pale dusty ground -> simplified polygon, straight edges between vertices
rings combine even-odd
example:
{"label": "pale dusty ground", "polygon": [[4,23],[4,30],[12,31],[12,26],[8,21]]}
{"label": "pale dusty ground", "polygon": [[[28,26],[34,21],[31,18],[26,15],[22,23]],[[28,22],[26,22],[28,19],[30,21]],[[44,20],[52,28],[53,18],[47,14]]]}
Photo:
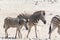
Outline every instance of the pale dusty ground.
{"label": "pale dusty ground", "polygon": [[[60,1],[59,1],[56,3],[52,4],[48,2],[42,2],[40,3],[39,1],[38,5],[34,5],[34,1],[30,0],[32,1],[27,1],[23,0],[25,1],[19,0],[15,1],[17,0],[13,1],[15,0],[1,0],[0,3],[0,38],[1,40],[5,40],[4,37],[5,35],[3,26],[4,20],[5,18],[9,16],[10,17],[16,17],[18,14],[23,13],[31,14],[36,11],[41,10],[45,10],[46,12],[45,20],[46,19],[47,20],[47,24],[43,24],[40,20],[37,26],[37,30],[38,38],[37,39],[35,38],[35,34],[34,30],[35,31],[33,26],[29,35],[29,38],[32,40],[37,40],[41,39],[42,40],[47,40],[48,38],[48,34],[50,22],[52,17],[57,14],[58,15],[60,15],[60,2],[59,4]],[[57,32],[57,28],[52,34],[52,38],[51,36],[52,40],[60,40],[60,38],[58,37],[60,37],[58,33]],[[15,35],[16,28],[11,28],[8,30],[9,36],[10,37],[14,37]],[[27,32],[27,30],[25,30],[24,26],[21,31],[22,33],[23,38],[21,40],[30,40],[26,38]],[[11,39],[11,40],[15,40],[15,39]],[[16,39],[16,40],[20,40],[19,39]],[[51,14],[52,14],[52,15],[51,16]],[[8,39],[7,38],[7,40],[8,40]]]}

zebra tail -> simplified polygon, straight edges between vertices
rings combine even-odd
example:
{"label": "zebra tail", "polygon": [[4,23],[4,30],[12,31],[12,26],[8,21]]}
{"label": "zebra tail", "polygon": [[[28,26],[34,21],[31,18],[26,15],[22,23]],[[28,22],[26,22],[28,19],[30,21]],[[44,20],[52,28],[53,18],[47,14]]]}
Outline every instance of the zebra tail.
{"label": "zebra tail", "polygon": [[51,32],[51,23],[49,29],[49,35]]}

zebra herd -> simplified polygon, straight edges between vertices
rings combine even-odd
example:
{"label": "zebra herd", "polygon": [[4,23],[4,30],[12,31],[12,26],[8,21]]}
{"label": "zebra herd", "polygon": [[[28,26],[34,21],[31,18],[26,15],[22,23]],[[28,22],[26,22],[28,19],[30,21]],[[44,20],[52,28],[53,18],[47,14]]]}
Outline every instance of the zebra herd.
{"label": "zebra herd", "polygon": [[[46,20],[45,20],[45,11],[44,10],[37,11],[33,13],[31,16],[25,15],[24,14],[20,14],[16,18],[12,18],[12,17],[7,17],[4,19],[4,25],[3,26],[5,28],[5,38],[8,38],[8,33],[7,33],[7,30],[11,27],[13,27],[13,28],[16,27],[17,29],[16,29],[16,35],[15,35],[15,38],[17,38],[17,34],[19,38],[22,38],[21,29],[24,25],[27,31],[28,30],[27,39],[32,27],[34,26],[35,27],[35,34],[36,34],[36,38],[37,38],[37,31],[36,30],[37,30],[37,27],[36,27],[39,20],[41,20],[43,23],[46,24]],[[49,27],[49,39],[51,39],[51,34],[57,26],[58,27],[58,32],[60,34],[60,16],[59,15],[56,15],[52,19],[50,24],[50,27]],[[53,26],[51,26],[52,24]],[[27,25],[29,25],[27,26]],[[28,27],[29,26],[29,27]]]}

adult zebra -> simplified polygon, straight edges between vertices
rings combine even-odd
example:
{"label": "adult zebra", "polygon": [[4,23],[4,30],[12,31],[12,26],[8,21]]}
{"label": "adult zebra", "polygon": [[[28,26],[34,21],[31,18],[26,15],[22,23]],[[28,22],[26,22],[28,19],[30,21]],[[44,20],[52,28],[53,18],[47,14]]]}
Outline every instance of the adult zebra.
{"label": "adult zebra", "polygon": [[27,39],[28,37],[28,36],[33,25],[35,27],[35,31],[36,37],[37,39],[37,30],[36,32],[37,28],[38,27],[36,27],[39,20],[42,20],[43,23],[46,24],[46,21],[44,17],[45,17],[45,11],[42,10],[38,11],[37,11],[32,14],[28,19],[28,27],[29,25],[28,30]]}
{"label": "adult zebra", "polygon": [[24,15],[20,14],[15,18],[10,17],[6,17],[4,20],[4,24],[3,26],[5,29],[5,38],[8,38],[8,34],[7,31],[10,27],[15,28],[17,28],[15,38],[17,37],[17,32],[20,39],[22,36],[21,32],[20,31],[23,26],[24,25],[26,29],[28,29],[26,23],[26,19],[22,16]]}
{"label": "adult zebra", "polygon": [[51,33],[57,28],[58,28],[58,32],[60,35],[60,16],[59,15],[55,15],[52,19],[50,24],[49,31],[49,39],[51,39]]}

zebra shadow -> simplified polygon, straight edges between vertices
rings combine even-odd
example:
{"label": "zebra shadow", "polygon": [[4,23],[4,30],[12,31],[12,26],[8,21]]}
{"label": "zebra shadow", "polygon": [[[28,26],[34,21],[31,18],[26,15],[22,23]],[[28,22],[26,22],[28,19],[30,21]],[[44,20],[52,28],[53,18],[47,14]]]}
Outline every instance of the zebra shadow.
{"label": "zebra shadow", "polygon": [[2,39],[17,39],[14,37],[10,37],[6,38],[4,37],[0,37]]}

